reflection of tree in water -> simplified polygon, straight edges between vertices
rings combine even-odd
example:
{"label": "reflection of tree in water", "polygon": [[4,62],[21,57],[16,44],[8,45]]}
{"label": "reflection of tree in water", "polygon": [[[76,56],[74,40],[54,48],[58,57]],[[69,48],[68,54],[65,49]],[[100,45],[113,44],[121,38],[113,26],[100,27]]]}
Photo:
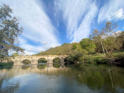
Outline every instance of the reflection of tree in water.
{"label": "reflection of tree in water", "polygon": [[113,93],[118,93],[117,90],[118,86],[120,88],[124,88],[124,79],[123,81],[124,74],[120,73],[122,72],[122,70],[118,70],[120,69],[115,67],[111,68],[109,66],[109,70],[108,68],[105,68],[105,66],[101,67],[103,66],[98,67],[94,66],[93,68],[93,66],[85,67],[85,66],[81,68],[83,69],[78,70],[74,70],[70,72],[69,73],[69,78],[71,74],[74,78],[74,79],[78,81],[78,83],[82,85],[83,84],[87,85],[90,89],[97,90],[103,89],[103,90],[112,92]]}

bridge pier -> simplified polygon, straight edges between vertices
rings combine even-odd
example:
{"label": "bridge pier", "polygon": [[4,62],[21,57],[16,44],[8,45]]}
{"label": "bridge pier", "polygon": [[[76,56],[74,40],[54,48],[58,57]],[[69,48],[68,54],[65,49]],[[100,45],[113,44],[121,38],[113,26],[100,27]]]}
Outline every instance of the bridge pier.
{"label": "bridge pier", "polygon": [[48,58],[47,61],[47,66],[49,67],[53,67],[53,59]]}
{"label": "bridge pier", "polygon": [[64,67],[64,58],[59,59],[61,60],[61,67]]}

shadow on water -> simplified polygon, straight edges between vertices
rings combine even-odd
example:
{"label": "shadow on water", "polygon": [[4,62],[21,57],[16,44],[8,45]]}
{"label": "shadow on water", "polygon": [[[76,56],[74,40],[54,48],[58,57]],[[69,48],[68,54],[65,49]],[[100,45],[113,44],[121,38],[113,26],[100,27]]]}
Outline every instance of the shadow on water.
{"label": "shadow on water", "polygon": [[114,67],[110,67],[103,65],[96,66],[94,65],[89,65],[83,66],[79,69],[71,69],[59,71],[51,72],[41,72],[42,69],[37,68],[37,65],[35,66],[25,70],[20,67],[14,68],[6,71],[4,70],[0,70],[0,93],[124,93],[124,72],[123,68]]}

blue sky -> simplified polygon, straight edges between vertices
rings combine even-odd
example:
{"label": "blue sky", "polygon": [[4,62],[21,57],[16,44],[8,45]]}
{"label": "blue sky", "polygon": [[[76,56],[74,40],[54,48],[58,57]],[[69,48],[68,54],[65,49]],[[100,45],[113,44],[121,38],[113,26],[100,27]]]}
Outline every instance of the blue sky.
{"label": "blue sky", "polygon": [[48,49],[52,47],[58,46],[64,43],[67,43],[78,42],[83,38],[84,38],[88,37],[91,32],[95,29],[101,29],[105,24],[105,22],[110,21],[118,24],[118,26],[117,31],[121,31],[124,30],[124,0],[0,0],[0,5],[5,4],[9,5],[13,10],[13,15],[16,16],[20,24],[23,28],[24,29],[22,34],[18,39],[16,43],[21,47],[25,49],[25,53],[28,54],[34,54],[40,52],[38,51],[43,51]]}

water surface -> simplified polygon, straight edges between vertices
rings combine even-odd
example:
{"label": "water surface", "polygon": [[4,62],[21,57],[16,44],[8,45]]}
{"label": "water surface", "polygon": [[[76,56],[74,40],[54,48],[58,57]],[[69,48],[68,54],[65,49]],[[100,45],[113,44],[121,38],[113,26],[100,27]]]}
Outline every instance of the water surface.
{"label": "water surface", "polygon": [[97,66],[90,65],[82,67],[83,68],[79,70],[75,69],[71,69],[67,71],[61,70],[63,71],[41,71],[44,69],[38,69],[37,67],[33,68],[28,67],[30,68],[25,69],[21,67],[15,67],[11,69],[1,69],[0,72],[0,93],[124,93],[124,69],[122,68],[115,67],[101,66]]}

